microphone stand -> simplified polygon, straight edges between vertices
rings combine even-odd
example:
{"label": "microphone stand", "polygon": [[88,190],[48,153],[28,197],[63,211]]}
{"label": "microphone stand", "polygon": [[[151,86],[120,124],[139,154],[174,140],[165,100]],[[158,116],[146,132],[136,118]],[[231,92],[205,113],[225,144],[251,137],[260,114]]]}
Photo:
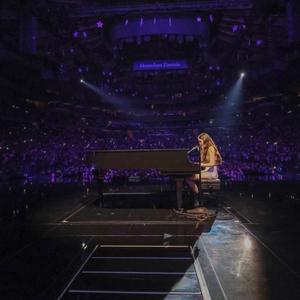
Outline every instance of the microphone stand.
{"label": "microphone stand", "polygon": [[202,193],[201,182],[201,147],[199,144],[199,152],[198,163],[199,163],[198,167],[199,165],[198,170],[199,179],[198,182],[198,202],[200,206],[200,202],[202,197],[201,197],[200,193]]}

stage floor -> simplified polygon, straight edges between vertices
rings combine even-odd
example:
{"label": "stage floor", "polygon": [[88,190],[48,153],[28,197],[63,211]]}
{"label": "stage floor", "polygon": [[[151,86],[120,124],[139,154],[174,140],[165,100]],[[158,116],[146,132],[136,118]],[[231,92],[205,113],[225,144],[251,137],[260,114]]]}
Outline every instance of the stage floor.
{"label": "stage floor", "polygon": [[213,209],[203,210],[202,216],[195,217],[177,212],[171,208],[132,208],[109,205],[103,208],[94,204],[95,195],[81,195],[58,198],[44,204],[32,214],[20,216],[9,221],[1,219],[1,279],[0,288],[3,299],[87,299],[250,299],[300,299],[299,251],[300,247],[299,239],[300,227],[293,209],[289,208],[283,211],[280,203],[253,198],[249,195],[229,191],[223,193],[222,204],[217,216]]}

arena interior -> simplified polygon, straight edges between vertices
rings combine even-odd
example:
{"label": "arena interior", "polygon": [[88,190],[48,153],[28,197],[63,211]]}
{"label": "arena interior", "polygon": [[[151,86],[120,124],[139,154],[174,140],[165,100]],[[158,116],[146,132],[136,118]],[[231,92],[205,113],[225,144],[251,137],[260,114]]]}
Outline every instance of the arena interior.
{"label": "arena interior", "polygon": [[165,0],[3,0],[0,4],[0,189],[0,299],[104,299],[231,300],[300,300],[300,217],[299,181],[300,177],[300,0],[209,0],[187,1]]}

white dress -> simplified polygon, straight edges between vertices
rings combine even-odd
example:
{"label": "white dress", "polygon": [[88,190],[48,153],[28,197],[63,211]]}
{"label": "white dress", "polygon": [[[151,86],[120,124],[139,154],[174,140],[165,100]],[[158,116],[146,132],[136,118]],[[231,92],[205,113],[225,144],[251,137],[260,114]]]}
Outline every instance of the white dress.
{"label": "white dress", "polygon": [[217,166],[215,166],[211,167],[205,168],[205,170],[201,171],[201,178],[206,179],[217,179],[218,177],[218,173]]}

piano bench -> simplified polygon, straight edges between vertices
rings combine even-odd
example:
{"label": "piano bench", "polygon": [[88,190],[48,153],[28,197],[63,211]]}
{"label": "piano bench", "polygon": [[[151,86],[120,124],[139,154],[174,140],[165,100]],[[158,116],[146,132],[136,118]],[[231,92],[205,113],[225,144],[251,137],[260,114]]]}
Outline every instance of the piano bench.
{"label": "piano bench", "polygon": [[220,179],[205,179],[201,180],[201,189],[203,190],[207,190],[211,191],[216,190],[220,190],[221,183]]}
{"label": "piano bench", "polygon": [[[189,208],[194,206],[197,202],[197,205],[204,206],[209,206],[216,207],[216,211],[218,211],[219,201],[220,203],[219,195],[220,197],[219,193],[221,188],[221,183],[220,179],[202,179],[201,182],[200,198],[196,195],[186,186],[183,192],[183,198],[184,206]],[[198,203],[198,200],[200,200],[200,203]]]}

